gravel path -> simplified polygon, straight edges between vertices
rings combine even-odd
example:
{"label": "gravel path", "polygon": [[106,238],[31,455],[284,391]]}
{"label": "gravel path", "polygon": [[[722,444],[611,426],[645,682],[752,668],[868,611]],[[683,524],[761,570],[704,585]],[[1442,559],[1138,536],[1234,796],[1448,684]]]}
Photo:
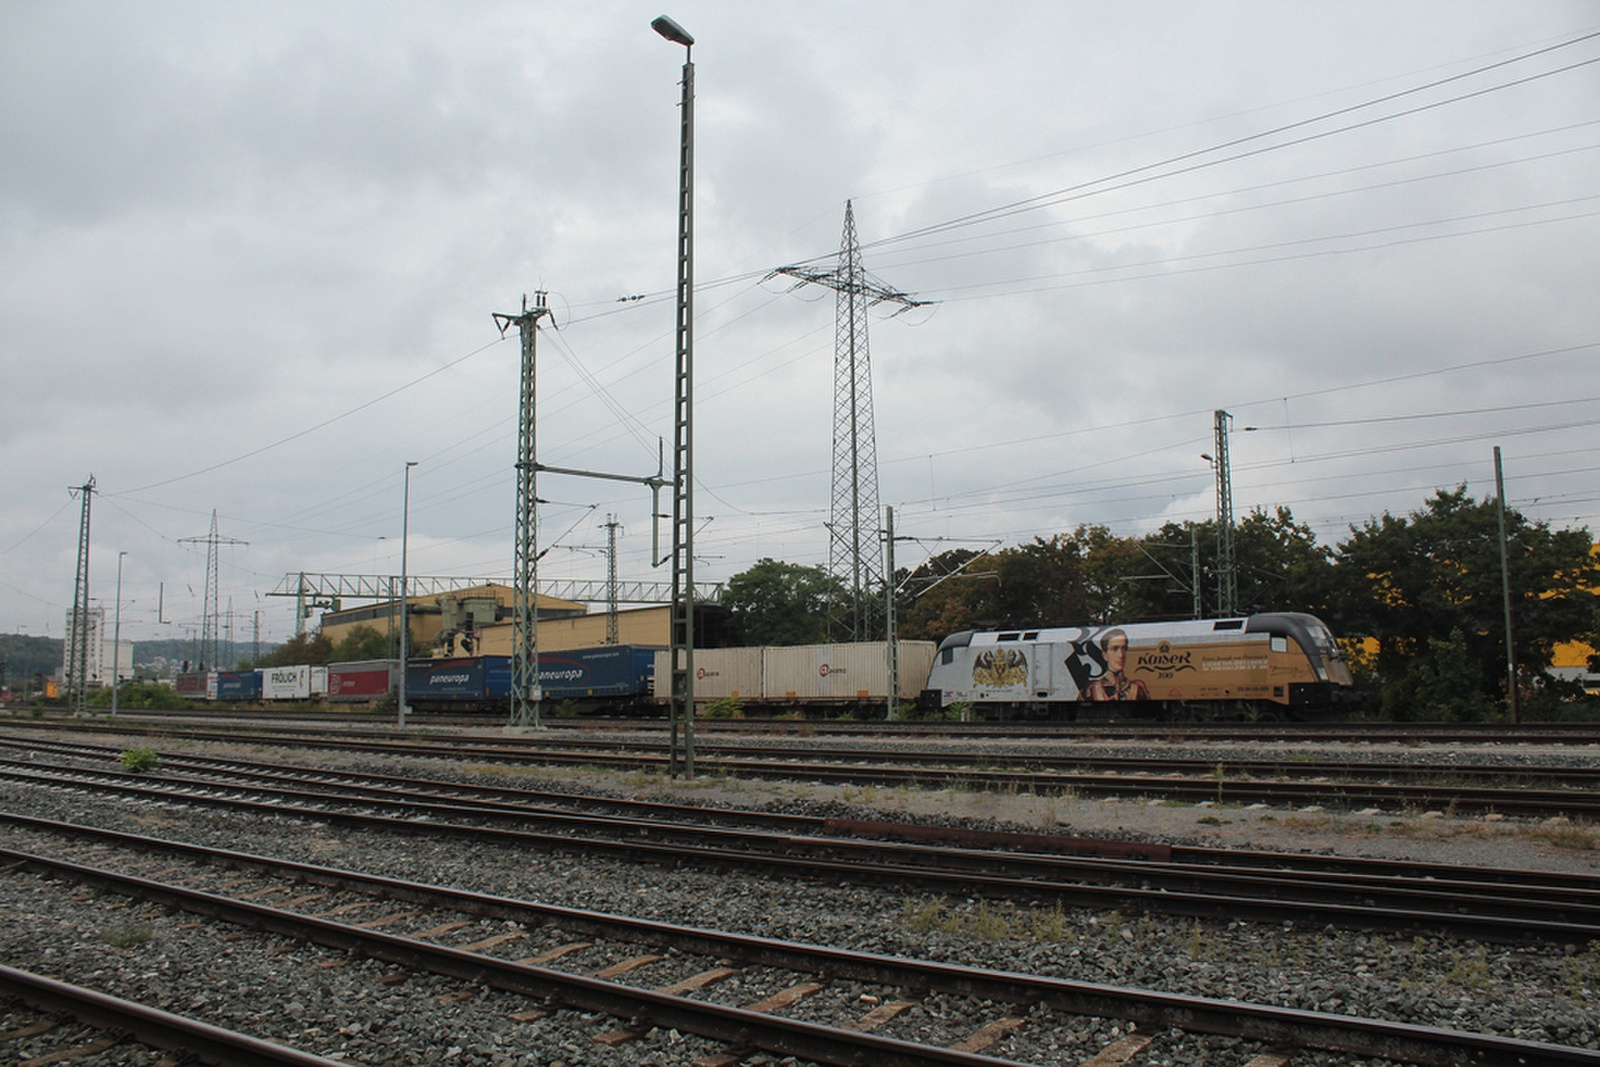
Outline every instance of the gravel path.
{"label": "gravel path", "polygon": [[[885,889],[808,884],[749,875],[643,867],[590,856],[537,853],[374,834],[296,820],[275,820],[0,785],[0,806],[7,810],[535,900],[770,936],[1081,980],[1391,1019],[1600,1049],[1600,945],[1514,947],[1279,925],[1228,923],[898,894]],[[461,1000],[459,983],[423,976],[385,985],[393,967],[249,932],[233,940],[188,916],[153,916],[138,905],[112,912],[105,901],[29,874],[13,872],[0,879],[0,955],[6,962],[358,1064],[686,1064],[716,1049],[707,1041],[658,1030],[630,1045],[608,1050],[591,1039],[616,1024],[566,1011],[523,1023],[512,1019],[528,1002],[489,990]],[[1600,872],[1594,828],[1383,813],[1354,814],[1195,806],[723,780],[670,784],[648,776],[471,768],[451,763],[301,754],[294,760],[443,778],[473,774],[504,783],[686,799],[705,804],[971,824],[1168,842],[1415,858],[1428,861]],[[1078,1064],[1127,1031],[1116,1020],[1082,1020],[1034,1010],[1025,1025],[989,1052],[1039,1064]],[[1002,1008],[932,997],[896,1021],[892,1036],[957,1040],[1004,1013]],[[1259,1047],[1226,1039],[1163,1034],[1136,1063],[1242,1065]],[[743,1003],[780,978],[747,971],[717,997]],[[792,1011],[804,1017],[865,992],[837,982]],[[155,1063],[154,1055],[122,1047],[87,1063]],[[1340,1056],[1301,1053],[1294,1064],[1365,1063]],[[211,746],[212,751],[270,760],[275,754]],[[0,840],[27,849],[31,835],[5,830]]]}

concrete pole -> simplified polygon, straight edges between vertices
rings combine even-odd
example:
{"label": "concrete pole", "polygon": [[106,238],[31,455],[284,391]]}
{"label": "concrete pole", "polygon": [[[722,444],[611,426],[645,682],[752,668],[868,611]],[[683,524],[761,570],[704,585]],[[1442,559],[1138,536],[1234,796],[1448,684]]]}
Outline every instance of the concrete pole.
{"label": "concrete pole", "polygon": [[408,711],[407,675],[408,645],[408,571],[409,479],[410,469],[417,465],[417,461],[407,461],[404,470],[402,545],[402,570],[400,586],[400,664],[398,686],[398,727],[405,728]]}
{"label": "concrete pole", "polygon": [[120,685],[120,620],[122,572],[123,558],[127,555],[127,551],[119,551],[117,573],[114,633],[113,646],[114,644],[112,680],[111,718],[115,720],[118,710],[118,697]]}

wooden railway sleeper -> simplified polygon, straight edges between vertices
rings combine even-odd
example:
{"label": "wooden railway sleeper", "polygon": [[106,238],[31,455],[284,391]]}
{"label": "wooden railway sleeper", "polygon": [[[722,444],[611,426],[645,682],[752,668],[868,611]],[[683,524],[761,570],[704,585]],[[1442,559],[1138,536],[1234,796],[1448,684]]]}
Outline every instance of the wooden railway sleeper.
{"label": "wooden railway sleeper", "polygon": [[[1421,1063],[1454,1064],[1466,1057],[1481,1064],[1542,1063],[1600,1065],[1599,1051],[1272,1007],[991,972],[775,942],[769,944],[851,965],[854,977],[907,987],[910,973],[921,974],[947,991],[994,1000],[1034,1001],[1065,1013],[1127,1019],[1135,1015],[1156,1026],[1182,1025],[1182,1029],[1347,1051]],[[34,868],[60,873],[118,892],[178,902],[189,910],[293,936],[308,936],[318,943],[412,966],[431,956],[430,970],[574,1005],[574,998],[560,992],[560,981],[578,983],[580,1007],[603,1011],[608,997],[622,996],[622,1011],[672,1014],[679,998],[653,1001],[647,991],[613,986],[610,993],[583,984],[594,980],[556,975],[516,963],[425,945],[413,940],[290,915],[256,904],[248,904],[40,857],[0,849],[0,860],[19,860]],[[729,1023],[751,1026],[747,1010],[718,1008],[734,1018],[720,1017],[699,1033],[725,1040]],[[499,901],[502,909],[551,916],[568,910],[459,893],[464,900]],[[343,872],[341,877],[399,888],[414,896],[444,890]],[[701,936],[727,938],[755,952],[755,939],[699,932]],[[643,930],[661,925],[613,917],[608,921]],[[572,912],[587,926],[602,925],[602,915]],[[161,845],[179,852],[201,852],[198,848],[167,842]],[[67,827],[117,840],[129,835]],[[257,858],[256,862],[278,869],[297,865]],[[794,1053],[819,1058],[810,1044]],[[235,862],[245,863],[250,857],[234,855]]]}

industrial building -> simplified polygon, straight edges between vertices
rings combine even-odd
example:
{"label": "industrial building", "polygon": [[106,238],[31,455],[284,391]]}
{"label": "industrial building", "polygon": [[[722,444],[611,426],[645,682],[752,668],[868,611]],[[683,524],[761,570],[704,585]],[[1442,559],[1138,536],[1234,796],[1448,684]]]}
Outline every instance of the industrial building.
{"label": "industrial building", "polygon": [[[512,655],[516,591],[509,585],[490,583],[479,587],[407,597],[414,656]],[[616,611],[614,638],[611,613],[604,610],[591,612],[586,604],[539,594],[537,602],[538,648],[553,651],[594,647],[609,644],[667,647],[670,643],[671,606],[651,605]],[[398,635],[400,603],[396,600],[325,612],[321,617],[321,633],[336,645],[360,625],[385,634]],[[705,648],[724,644],[726,611],[714,605],[701,604],[696,607],[696,644]]]}

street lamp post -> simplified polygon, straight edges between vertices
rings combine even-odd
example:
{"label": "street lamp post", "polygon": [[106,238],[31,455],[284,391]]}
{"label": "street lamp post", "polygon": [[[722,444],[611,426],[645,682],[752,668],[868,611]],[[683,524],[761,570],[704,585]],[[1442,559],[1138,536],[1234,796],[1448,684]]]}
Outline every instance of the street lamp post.
{"label": "street lamp post", "polygon": [[406,461],[404,471],[402,545],[402,570],[400,582],[400,653],[398,689],[398,727],[405,728],[408,709],[407,678],[408,644],[408,569],[409,481],[410,469],[418,465],[416,461]]}
{"label": "street lamp post", "polygon": [[673,532],[673,593],[670,646],[671,667],[669,716],[670,722],[669,773],[676,775],[680,769],[679,724],[683,724],[682,772],[690,779],[694,774],[693,495],[692,352],[693,232],[693,126],[694,70],[690,52],[695,38],[664,14],[651,21],[652,28],[667,41],[686,47],[682,81],[680,159],[676,345]]}
{"label": "street lamp post", "polygon": [[118,707],[118,694],[120,686],[120,621],[122,566],[123,558],[127,555],[127,551],[119,551],[118,558],[113,649],[112,693],[110,718],[116,719]]}

